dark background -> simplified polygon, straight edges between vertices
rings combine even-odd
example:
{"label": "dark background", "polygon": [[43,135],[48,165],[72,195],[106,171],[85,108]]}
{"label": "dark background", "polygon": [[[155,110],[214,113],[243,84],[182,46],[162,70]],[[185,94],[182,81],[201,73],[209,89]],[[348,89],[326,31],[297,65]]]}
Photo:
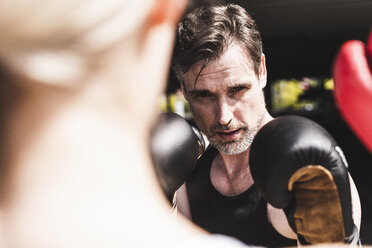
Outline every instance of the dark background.
{"label": "dark background", "polygon": [[[332,77],[332,66],[335,55],[342,44],[346,41],[355,39],[365,42],[372,27],[372,0],[237,0],[233,1],[212,0],[208,1],[196,1],[190,2],[189,9],[200,5],[211,4],[237,3],[246,9],[256,21],[262,35],[264,52],[266,56],[268,79],[268,84],[265,88],[270,88],[270,84],[276,80],[286,78],[316,77],[323,78]],[[362,212],[361,241],[365,244],[372,244],[372,176],[369,172],[372,167],[372,155],[359,140],[343,119],[333,98],[333,91],[320,90],[313,92],[312,97],[317,98],[322,102],[322,107],[312,111],[288,111],[280,113],[271,113],[275,116],[285,114],[296,114],[309,117],[323,126],[331,133],[343,150],[348,161],[350,172],[356,184],[361,198]],[[173,92],[179,87],[172,72],[170,70],[167,93]],[[265,91],[269,112],[271,111],[270,90]]]}

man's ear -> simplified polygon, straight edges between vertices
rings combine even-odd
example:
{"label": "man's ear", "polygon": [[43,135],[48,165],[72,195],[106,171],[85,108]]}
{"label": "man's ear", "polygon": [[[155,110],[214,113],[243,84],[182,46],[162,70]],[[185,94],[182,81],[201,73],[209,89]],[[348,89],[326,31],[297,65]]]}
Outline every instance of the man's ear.
{"label": "man's ear", "polygon": [[265,56],[262,52],[261,59],[261,61],[259,74],[259,78],[261,86],[261,88],[264,88],[266,86],[267,80],[266,62]]}
{"label": "man's ear", "polygon": [[184,98],[188,101],[187,91],[185,87],[184,82],[180,82],[180,85]]}
{"label": "man's ear", "polygon": [[148,21],[148,25],[153,26],[151,25],[156,25],[164,23],[169,23],[173,25],[176,25],[180,19],[186,7],[187,1],[188,0],[154,0],[154,2],[149,14]]}

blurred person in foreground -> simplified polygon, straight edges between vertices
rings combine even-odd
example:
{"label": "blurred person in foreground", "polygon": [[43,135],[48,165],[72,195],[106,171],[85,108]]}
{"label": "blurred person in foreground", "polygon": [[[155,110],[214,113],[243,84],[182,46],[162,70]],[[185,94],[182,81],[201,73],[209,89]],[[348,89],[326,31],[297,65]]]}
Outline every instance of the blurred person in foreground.
{"label": "blurred person in foreground", "polygon": [[170,213],[168,204],[159,187],[149,158],[147,144],[149,130],[156,112],[157,100],[164,87],[169,66],[169,60],[173,45],[175,26],[186,5],[184,0],[106,0],[63,0],[15,1],[0,1],[0,58],[1,190],[0,247],[80,247],[209,247],[242,247],[241,243],[226,237],[206,235],[204,231],[181,219],[175,220]]}

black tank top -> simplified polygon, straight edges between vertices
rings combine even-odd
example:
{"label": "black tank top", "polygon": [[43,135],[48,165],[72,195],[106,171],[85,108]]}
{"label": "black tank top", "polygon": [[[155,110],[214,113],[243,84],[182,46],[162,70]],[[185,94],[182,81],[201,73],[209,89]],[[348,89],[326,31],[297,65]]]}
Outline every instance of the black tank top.
{"label": "black tank top", "polygon": [[298,241],[285,238],[276,231],[268,221],[267,210],[267,203],[262,197],[254,185],[240,195],[234,196],[227,196],[223,195],[214,188],[210,180],[210,171],[213,158],[219,153],[215,148],[209,147],[204,153],[199,160],[195,170],[186,184],[188,198],[193,222],[211,233],[216,233],[223,234],[234,237],[250,245],[273,247],[296,246]]}

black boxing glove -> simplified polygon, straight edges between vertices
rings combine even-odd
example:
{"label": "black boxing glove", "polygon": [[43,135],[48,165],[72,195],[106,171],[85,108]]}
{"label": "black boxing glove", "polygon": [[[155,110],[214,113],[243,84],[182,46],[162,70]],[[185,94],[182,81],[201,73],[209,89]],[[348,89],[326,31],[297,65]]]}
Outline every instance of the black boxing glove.
{"label": "black boxing glove", "polygon": [[189,122],[179,115],[174,113],[161,113],[158,117],[151,131],[150,140],[150,150],[151,156],[160,185],[167,198],[171,203],[175,192],[186,180],[195,167],[198,158],[202,150],[201,146],[204,142],[203,137],[196,127],[191,126]]}
{"label": "black boxing glove", "polygon": [[350,186],[346,162],[342,152],[328,132],[318,124],[306,118],[297,116],[282,116],[276,118],[265,125],[257,134],[251,146],[249,161],[252,175],[256,185],[268,203],[277,208],[284,209],[289,223],[293,230],[297,233],[299,241],[304,244],[311,244],[335,242],[356,243],[359,239],[359,233],[353,222]]}

